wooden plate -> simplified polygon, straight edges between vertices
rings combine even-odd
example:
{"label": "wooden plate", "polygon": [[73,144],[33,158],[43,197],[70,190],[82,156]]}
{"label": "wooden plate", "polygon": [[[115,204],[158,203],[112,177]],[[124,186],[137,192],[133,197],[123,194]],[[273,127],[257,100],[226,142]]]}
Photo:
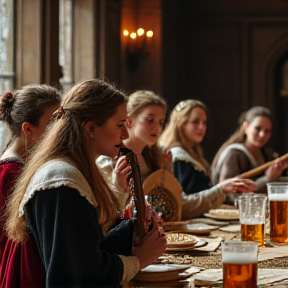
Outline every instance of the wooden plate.
{"label": "wooden plate", "polygon": [[166,233],[167,247],[170,248],[174,248],[191,247],[195,245],[197,241],[194,236],[189,234],[176,232],[168,232],[170,233]]}
{"label": "wooden plate", "polygon": [[193,250],[193,249],[201,247],[206,245],[207,243],[206,241],[195,236],[194,235],[194,240],[195,238],[196,242],[195,244],[191,246],[175,247],[168,247],[167,245],[166,250],[166,252],[173,252],[188,251]]}

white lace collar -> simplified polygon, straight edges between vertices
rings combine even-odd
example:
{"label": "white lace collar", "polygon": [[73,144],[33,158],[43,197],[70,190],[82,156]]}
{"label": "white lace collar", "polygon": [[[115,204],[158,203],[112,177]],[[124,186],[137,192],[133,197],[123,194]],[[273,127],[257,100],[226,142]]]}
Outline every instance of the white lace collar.
{"label": "white lace collar", "polygon": [[178,160],[187,162],[192,164],[196,171],[203,171],[206,173],[207,170],[205,168],[201,163],[196,160],[185,150],[181,147],[172,147],[170,150],[172,154],[172,158],[173,162],[177,161]]}
{"label": "white lace collar", "polygon": [[79,192],[81,196],[85,197],[88,201],[91,204],[95,207],[99,206],[98,205],[90,186],[83,175],[73,164],[73,163],[66,159],[59,159],[55,160],[52,160],[46,163],[39,168],[31,179],[22,200],[20,204],[19,211],[20,216],[24,215],[24,207],[28,201],[32,198],[37,191],[60,187],[61,186],[65,186],[70,187],[75,189]]}

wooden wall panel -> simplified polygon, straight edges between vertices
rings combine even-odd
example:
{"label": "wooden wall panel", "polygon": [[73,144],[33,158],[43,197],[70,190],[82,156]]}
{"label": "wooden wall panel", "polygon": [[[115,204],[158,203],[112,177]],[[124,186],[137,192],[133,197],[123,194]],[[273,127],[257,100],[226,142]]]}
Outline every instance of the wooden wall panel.
{"label": "wooden wall panel", "polygon": [[74,26],[73,24],[74,31],[73,48],[74,78],[76,83],[83,80],[88,79],[95,77],[96,72],[95,61],[96,63],[95,55],[96,51],[94,46],[96,39],[95,34],[96,24],[95,26],[96,16],[96,1],[92,0],[74,0]]}
{"label": "wooden wall panel", "polygon": [[208,160],[212,160],[219,147],[235,129],[241,112],[255,105],[264,105],[271,109],[276,115],[275,133],[271,142],[276,149],[283,146],[283,140],[278,125],[284,118],[279,113],[279,94],[276,90],[279,80],[275,80],[280,74],[279,70],[283,61],[288,58],[288,2],[283,0],[267,1],[254,0],[256,1],[242,0],[232,1],[226,0],[212,1],[166,0],[162,2],[163,12],[163,83],[163,93],[168,99],[171,109],[181,99],[191,97],[201,99],[208,107],[211,114],[211,121],[206,141],[203,146]]}
{"label": "wooden wall panel", "polygon": [[16,69],[16,89],[28,83],[44,83],[57,86],[59,83],[59,79],[61,76],[60,68],[58,62],[59,39],[58,37],[59,25],[55,18],[58,19],[59,4],[57,0],[32,0],[30,1],[18,0],[16,4],[17,25],[16,30],[16,61],[15,65]]}
{"label": "wooden wall panel", "polygon": [[41,14],[42,5],[41,4],[42,0],[36,0],[26,1],[17,1],[16,12],[17,17],[16,50],[16,87],[18,88],[26,84],[31,83],[40,83],[42,79],[41,70],[42,61],[41,52],[41,33],[42,29]]}

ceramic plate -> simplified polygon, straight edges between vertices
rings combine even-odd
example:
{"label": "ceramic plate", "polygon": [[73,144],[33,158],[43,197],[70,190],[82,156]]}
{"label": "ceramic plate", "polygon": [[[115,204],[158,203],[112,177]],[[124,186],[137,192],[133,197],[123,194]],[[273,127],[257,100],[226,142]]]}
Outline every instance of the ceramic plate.
{"label": "ceramic plate", "polygon": [[180,273],[191,267],[191,265],[187,265],[167,264],[163,265],[152,264],[143,269],[138,273],[137,273],[133,279],[133,281],[152,282],[162,282],[171,281],[183,278]]}
{"label": "ceramic plate", "polygon": [[184,233],[201,235],[210,233],[210,232],[219,228],[219,226],[214,226],[203,223],[197,223],[193,224],[189,224],[183,225],[180,227],[174,227],[179,229],[171,230],[175,232],[180,232]]}
{"label": "ceramic plate", "polygon": [[220,220],[238,220],[239,218],[240,217],[236,217],[225,215],[212,215],[208,213],[206,213],[203,215],[209,218]]}
{"label": "ceramic plate", "polygon": [[187,221],[186,220],[187,224],[197,224],[202,223],[214,226],[214,225],[217,226],[222,226],[229,225],[229,222],[220,221],[212,220],[214,219],[204,218],[194,218],[196,219],[192,219]]}
{"label": "ceramic plate", "polygon": [[233,224],[235,225],[230,225],[223,227],[219,228],[219,230],[226,232],[238,232],[242,229],[241,228],[240,224]]}
{"label": "ceramic plate", "polygon": [[185,230],[186,233],[199,234],[205,234],[210,233],[210,232],[219,228],[219,226],[214,226],[206,224],[200,223],[198,223],[194,224],[186,224],[187,230]]}
{"label": "ceramic plate", "polygon": [[224,220],[235,220],[239,219],[239,210],[237,209],[212,209],[208,211],[210,212],[204,214],[204,216],[215,219]]}
{"label": "ceramic plate", "polygon": [[164,222],[160,225],[163,227],[164,231],[177,231],[181,230],[186,227],[187,223],[187,221],[177,221],[173,222]]}

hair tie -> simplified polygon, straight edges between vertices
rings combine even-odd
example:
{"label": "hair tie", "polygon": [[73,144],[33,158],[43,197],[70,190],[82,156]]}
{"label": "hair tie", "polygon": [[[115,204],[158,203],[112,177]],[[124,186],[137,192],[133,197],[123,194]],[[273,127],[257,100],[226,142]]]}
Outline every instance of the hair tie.
{"label": "hair tie", "polygon": [[5,101],[6,100],[13,97],[13,94],[10,92],[8,91],[4,93],[2,97]]}
{"label": "hair tie", "polygon": [[174,108],[176,112],[180,112],[182,110],[186,107],[187,107],[188,103],[188,100],[184,100],[180,102],[174,107],[176,108]]}
{"label": "hair tie", "polygon": [[65,111],[62,105],[54,112],[53,111],[52,118],[53,118],[57,120],[61,118],[61,117],[65,115]]}

